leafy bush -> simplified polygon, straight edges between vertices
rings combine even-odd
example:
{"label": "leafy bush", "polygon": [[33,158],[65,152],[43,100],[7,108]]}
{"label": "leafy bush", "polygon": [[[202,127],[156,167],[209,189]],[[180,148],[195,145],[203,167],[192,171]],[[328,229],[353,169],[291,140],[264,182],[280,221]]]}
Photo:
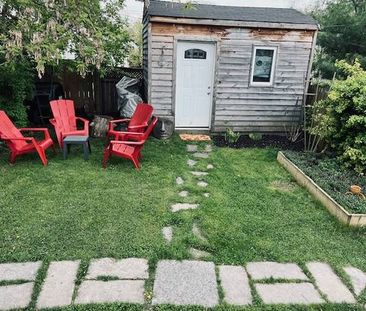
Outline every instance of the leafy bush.
{"label": "leafy bush", "polygon": [[366,72],[361,67],[360,63],[356,60],[352,66],[344,61],[340,61],[336,63],[337,68],[341,69],[348,76],[343,80],[336,80],[331,83],[330,91],[327,98],[315,104],[314,114],[313,117],[316,125],[312,130],[314,134],[321,135],[337,154],[345,165],[354,169],[359,173],[364,173],[366,170]]}
{"label": "leafy bush", "polygon": [[259,141],[262,140],[263,136],[261,133],[250,133],[249,136],[249,138],[255,141]]}
{"label": "leafy bush", "polygon": [[240,133],[238,132],[234,132],[232,129],[228,128],[226,130],[225,137],[225,141],[229,144],[236,144],[238,141],[240,137]]}
{"label": "leafy bush", "polygon": [[0,110],[5,110],[9,117],[20,127],[27,125],[27,114],[26,107],[24,103],[26,99],[31,99],[34,83],[33,76],[31,72],[30,67],[27,63],[22,63],[14,67],[3,65],[0,66]]}

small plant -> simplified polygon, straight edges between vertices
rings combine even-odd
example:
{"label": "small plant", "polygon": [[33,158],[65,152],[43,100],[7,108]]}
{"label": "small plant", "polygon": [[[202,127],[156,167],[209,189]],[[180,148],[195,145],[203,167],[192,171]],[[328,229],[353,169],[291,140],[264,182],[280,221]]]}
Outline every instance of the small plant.
{"label": "small plant", "polygon": [[230,144],[232,145],[237,143],[240,137],[240,133],[238,132],[234,132],[232,129],[228,128],[227,127],[225,135],[225,139],[226,143]]}
{"label": "small plant", "polygon": [[258,141],[262,140],[263,136],[261,133],[251,133],[248,135],[250,136],[248,137],[254,141]]}

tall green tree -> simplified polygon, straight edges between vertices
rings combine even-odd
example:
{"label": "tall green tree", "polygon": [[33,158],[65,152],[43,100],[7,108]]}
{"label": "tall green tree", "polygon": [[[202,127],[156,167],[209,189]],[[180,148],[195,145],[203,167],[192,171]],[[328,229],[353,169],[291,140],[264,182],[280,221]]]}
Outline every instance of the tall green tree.
{"label": "tall green tree", "polygon": [[352,63],[357,57],[362,65],[366,69],[366,0],[334,0],[332,1],[326,1],[325,6],[314,10],[313,15],[319,21],[321,28],[318,38],[319,49],[315,60],[315,69],[320,73],[327,78],[331,78],[336,70],[334,61],[344,59]]}
{"label": "tall green tree", "polygon": [[26,115],[23,102],[29,92],[29,85],[32,81],[32,73],[36,72],[40,78],[44,75],[46,66],[57,66],[62,62],[66,55],[73,55],[72,68],[83,76],[96,69],[102,72],[123,63],[127,55],[130,44],[130,38],[126,18],[121,14],[125,0],[0,0],[0,109],[6,109],[18,123],[24,124]]}

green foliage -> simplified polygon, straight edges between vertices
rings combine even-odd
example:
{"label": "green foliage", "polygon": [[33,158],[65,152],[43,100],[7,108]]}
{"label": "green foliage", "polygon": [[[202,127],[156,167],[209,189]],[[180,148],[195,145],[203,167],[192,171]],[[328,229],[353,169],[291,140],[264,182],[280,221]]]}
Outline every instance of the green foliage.
{"label": "green foliage", "polygon": [[250,133],[249,136],[249,138],[255,141],[259,141],[262,140],[263,136],[261,133]]}
{"label": "green foliage", "polygon": [[328,157],[324,155],[307,152],[298,152],[286,151],[286,156],[298,166],[303,171],[310,177],[334,199],[351,213],[366,213],[366,201],[359,197],[347,194],[351,185],[358,185],[365,189],[366,189],[366,181],[364,177],[359,175],[352,170],[344,168],[342,164],[337,159]]}
{"label": "green foliage", "polygon": [[130,47],[128,59],[129,65],[132,67],[141,67],[142,65],[142,57],[143,47],[142,32],[143,24],[141,23],[135,23],[131,28],[131,35],[132,43]]}
{"label": "green foliage", "polygon": [[114,0],[102,1],[96,0],[40,1],[4,0],[0,2],[0,56],[4,57],[7,63],[19,64],[25,60],[31,60],[34,64],[39,76],[43,76],[46,65],[58,65],[66,51],[75,55],[74,68],[82,75],[96,68],[103,69],[122,64],[125,58],[130,40],[125,18],[119,14],[123,7],[124,0]]}
{"label": "green foliage", "polygon": [[0,66],[0,110],[5,110],[11,119],[20,127],[27,125],[27,112],[24,103],[26,99],[31,99],[33,88],[33,76],[30,70],[30,64],[26,62],[23,62],[14,67],[4,64]]}
{"label": "green foliage", "polygon": [[321,48],[318,52],[314,64],[315,70],[325,78],[332,79],[334,72],[338,71],[334,65],[336,60],[344,59],[352,63],[357,57],[365,69],[366,67],[366,33],[364,30],[366,27],[366,0],[336,0],[327,2],[325,8],[321,8],[314,11],[313,15],[320,24],[321,28],[318,37],[318,43]]}
{"label": "green foliage", "polygon": [[236,144],[240,137],[240,133],[238,132],[234,132],[231,128],[227,128],[225,134],[225,141],[229,144]]}
{"label": "green foliage", "polygon": [[335,65],[348,76],[345,80],[336,80],[331,83],[331,87],[327,99],[318,102],[315,105],[313,117],[316,124],[312,130],[313,134],[322,136],[337,153],[342,161],[348,166],[353,168],[359,173],[364,173],[366,166],[366,72],[361,67],[360,63],[357,60],[352,66],[344,61],[340,61]]}

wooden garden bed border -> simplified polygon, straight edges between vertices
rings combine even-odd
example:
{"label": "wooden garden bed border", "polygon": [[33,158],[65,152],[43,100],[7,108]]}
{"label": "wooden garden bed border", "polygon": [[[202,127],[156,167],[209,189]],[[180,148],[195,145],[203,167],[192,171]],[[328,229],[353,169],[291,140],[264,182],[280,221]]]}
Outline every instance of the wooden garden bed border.
{"label": "wooden garden bed border", "polygon": [[333,198],[320,187],[309,177],[297,166],[285,156],[283,152],[279,151],[277,157],[278,162],[294,177],[298,184],[304,187],[319,201],[327,208],[329,212],[335,216],[342,222],[348,225],[357,227],[366,226],[366,214],[354,214],[350,213],[333,199]]}

